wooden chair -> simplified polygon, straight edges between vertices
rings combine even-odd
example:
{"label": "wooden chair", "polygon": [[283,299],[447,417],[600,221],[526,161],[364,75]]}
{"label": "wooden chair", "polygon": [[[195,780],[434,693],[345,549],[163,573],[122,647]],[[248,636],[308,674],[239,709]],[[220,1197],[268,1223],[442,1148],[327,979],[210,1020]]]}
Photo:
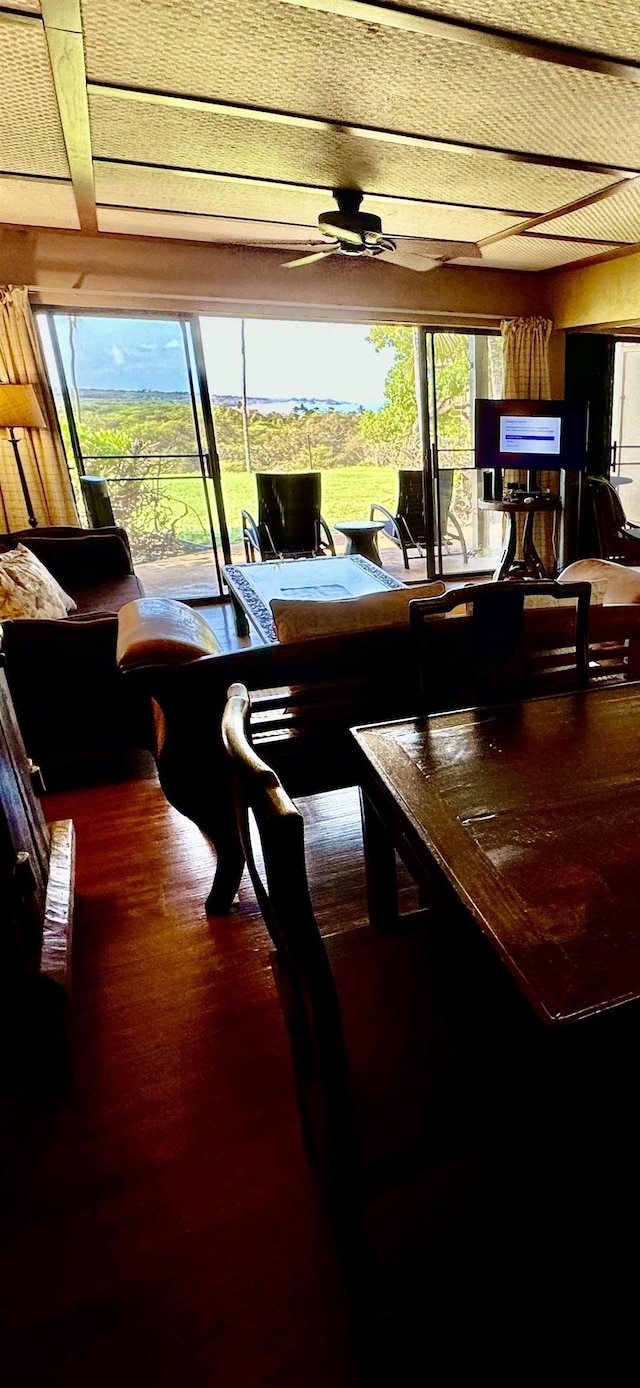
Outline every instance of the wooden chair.
{"label": "wooden chair", "polygon": [[[426,531],[423,494],[423,475],[420,469],[400,469],[398,475],[398,502],[394,514],[376,502],[370,505],[370,520],[383,517],[385,522],[383,533],[402,549],[404,567],[408,569],[411,558],[426,558]],[[453,470],[442,470],[438,476],[438,486],[441,536],[444,544],[451,543],[451,531],[460,545],[463,563],[468,564],[467,546],[460,524],[451,509],[454,475]]]}
{"label": "wooden chair", "polygon": [[287,557],[310,557],[336,553],[331,533],[321,514],[321,472],[287,473],[256,473],[258,516],[257,523],[250,512],[243,510],[241,514],[246,561],[271,560]]}
{"label": "wooden chair", "polygon": [[[589,675],[588,633],[591,586],[589,582],[560,583],[555,581],[516,580],[470,585],[450,590],[444,597],[412,601],[409,606],[411,639],[423,711],[432,712],[465,707],[482,706],[587,686]],[[527,598],[553,598],[551,605],[526,609]],[[462,604],[467,608],[466,616],[443,621]]]}
{"label": "wooden chair", "polygon": [[[477,1186],[478,1170],[460,1136],[467,1114],[454,1080],[456,1062],[438,978],[438,952],[431,932],[424,927],[393,935],[379,934],[369,926],[320,935],[310,896],[306,874],[303,818],[272,771],[249,744],[250,700],[245,686],[231,686],[222,722],[222,739],[231,763],[239,830],[253,886],[274,949],[271,961],[290,1046],[305,1147],[321,1176],[335,1227],[359,1354],[373,1347],[374,1319],[380,1309],[380,1285],[373,1276],[375,1231],[397,1237],[401,1227],[423,1232],[428,1252],[419,1240],[418,1262],[434,1280],[421,1314],[428,1314],[429,1295],[437,1296],[439,1267],[435,1249],[456,1258],[460,1218]],[[400,1260],[390,1274],[399,1280],[414,1267],[403,1239]],[[249,830],[251,815],[257,828],[262,860]],[[386,1312],[393,1301],[392,1287],[382,1292]]]}
{"label": "wooden chair", "polygon": [[600,558],[631,566],[640,564],[640,528],[628,520],[618,494],[612,484],[606,478],[588,477],[586,481],[586,494],[598,543]]}

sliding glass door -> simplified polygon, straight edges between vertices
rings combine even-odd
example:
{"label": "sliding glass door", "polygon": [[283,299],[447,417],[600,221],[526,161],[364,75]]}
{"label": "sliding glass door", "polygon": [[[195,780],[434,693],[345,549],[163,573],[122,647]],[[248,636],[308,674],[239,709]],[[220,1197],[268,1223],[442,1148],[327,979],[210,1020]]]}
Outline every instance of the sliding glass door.
{"label": "sliding glass door", "polygon": [[[320,472],[322,514],[330,529],[342,522],[369,519],[372,504],[396,512],[401,468],[422,469],[413,328],[392,326],[209,317],[200,319],[204,355],[220,463],[221,482],[233,560],[244,561],[241,514],[246,510],[255,517],[257,503],[255,474],[262,472]],[[383,533],[380,548],[385,568],[403,569],[401,548]],[[412,575],[419,578],[425,571],[425,547],[411,561]],[[346,544],[341,533],[333,533],[337,553]]]}
{"label": "sliding glass door", "polygon": [[129,317],[51,312],[38,318],[58,409],[80,510],[91,521],[92,483],[81,478],[103,477],[114,520],[128,531],[137,570],[148,594],[167,593],[197,600],[221,593],[220,544],[225,534],[217,519],[215,479],[215,442],[208,427],[207,402],[201,399],[196,340],[189,320],[176,318]]}
{"label": "sliding glass door", "polygon": [[474,399],[501,395],[500,338],[390,324],[364,324],[186,316],[163,317],[46,311],[38,319],[80,511],[91,524],[91,478],[98,478],[115,521],[129,532],[137,570],[147,591],[203,602],[224,594],[223,564],[245,561],[242,512],[257,512],[256,473],[317,471],[321,476],[322,512],[340,554],[346,545],[338,524],[375,519],[382,525],[378,539],[382,566],[405,582],[438,575],[462,577],[495,568],[502,544],[502,518],[481,505],[474,453]]}
{"label": "sliding glass door", "polygon": [[424,336],[424,349],[429,441],[426,453],[426,464],[434,500],[434,537],[433,573],[447,577],[491,570],[496,566],[502,547],[502,516],[482,506],[481,482],[482,473],[475,470],[474,414],[476,398],[499,398],[502,393],[502,369],[501,342],[498,337],[464,333],[427,331]]}

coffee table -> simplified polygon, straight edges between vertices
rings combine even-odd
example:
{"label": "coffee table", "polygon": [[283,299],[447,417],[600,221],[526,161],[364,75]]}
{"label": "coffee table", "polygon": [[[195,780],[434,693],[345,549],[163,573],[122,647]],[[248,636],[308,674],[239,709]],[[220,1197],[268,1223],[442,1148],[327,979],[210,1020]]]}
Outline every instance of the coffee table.
{"label": "coffee table", "polygon": [[223,571],[234,606],[238,635],[248,635],[249,622],[264,644],[277,644],[277,633],[269,603],[274,598],[295,598],[322,601],[343,599],[370,594],[386,589],[400,589],[407,586],[361,555],[294,559],[225,566]]}

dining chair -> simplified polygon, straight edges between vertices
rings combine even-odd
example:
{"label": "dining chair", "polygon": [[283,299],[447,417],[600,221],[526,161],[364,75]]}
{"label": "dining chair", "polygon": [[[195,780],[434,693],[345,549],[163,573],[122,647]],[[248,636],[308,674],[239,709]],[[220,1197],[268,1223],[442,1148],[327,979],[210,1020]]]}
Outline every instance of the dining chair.
{"label": "dining chair", "polygon": [[255,473],[257,501],[257,522],[248,510],[242,510],[241,515],[246,562],[272,560],[287,557],[311,557],[326,554],[335,555],[335,548],[329,527],[321,514],[321,472],[289,473]]}
{"label": "dining chair", "polygon": [[[423,472],[418,469],[400,469],[398,473],[398,499],[394,513],[378,503],[370,503],[370,520],[384,519],[383,533],[402,550],[404,567],[409,568],[411,558],[426,558],[426,529],[423,492]],[[439,518],[442,541],[446,546],[454,536],[460,546],[463,564],[467,564],[468,556],[466,541],[461,527],[451,507],[453,491],[454,470],[442,469],[438,475]]]}
{"label": "dining chair", "polygon": [[[591,584],[586,581],[568,583],[551,580],[505,580],[450,589],[444,596],[409,602],[410,638],[422,712],[488,705],[586,687],[589,679],[588,631]],[[457,608],[465,608],[465,615],[452,616]]]}
{"label": "dining chair", "polygon": [[[222,740],[231,762],[238,826],[253,887],[273,948],[270,961],[289,1042],[304,1145],[319,1175],[333,1223],[352,1320],[356,1352],[367,1360],[375,1344],[376,1317],[387,1313],[420,1266],[428,1280],[422,1315],[429,1316],[430,1297],[437,1299],[443,1260],[456,1257],[469,1201],[473,1202],[479,1173],[467,1132],[468,1109],[458,1080],[458,1060],[448,1017],[437,938],[426,926],[394,937],[376,933],[369,925],[320,933],[308,886],[303,818],[274,772],[253,749],[249,737],[250,698],[243,684],[230,687],[222,722]],[[398,1245],[396,1261],[388,1259],[394,1239]]]}

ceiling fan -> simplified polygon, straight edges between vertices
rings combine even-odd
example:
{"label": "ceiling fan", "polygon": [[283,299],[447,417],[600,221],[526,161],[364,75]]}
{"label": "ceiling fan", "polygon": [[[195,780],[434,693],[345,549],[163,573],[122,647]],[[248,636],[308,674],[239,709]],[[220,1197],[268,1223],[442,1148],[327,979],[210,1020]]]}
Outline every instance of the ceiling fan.
{"label": "ceiling fan", "polygon": [[334,255],[384,259],[412,270],[424,272],[455,258],[481,258],[481,248],[475,242],[453,241],[404,236],[392,238],[384,234],[379,216],[359,210],[364,195],[360,190],[340,188],[332,191],[338,208],[320,214],[317,227],[327,243],[309,243],[311,252],[286,263],[285,268],[292,268],[322,260]]}

